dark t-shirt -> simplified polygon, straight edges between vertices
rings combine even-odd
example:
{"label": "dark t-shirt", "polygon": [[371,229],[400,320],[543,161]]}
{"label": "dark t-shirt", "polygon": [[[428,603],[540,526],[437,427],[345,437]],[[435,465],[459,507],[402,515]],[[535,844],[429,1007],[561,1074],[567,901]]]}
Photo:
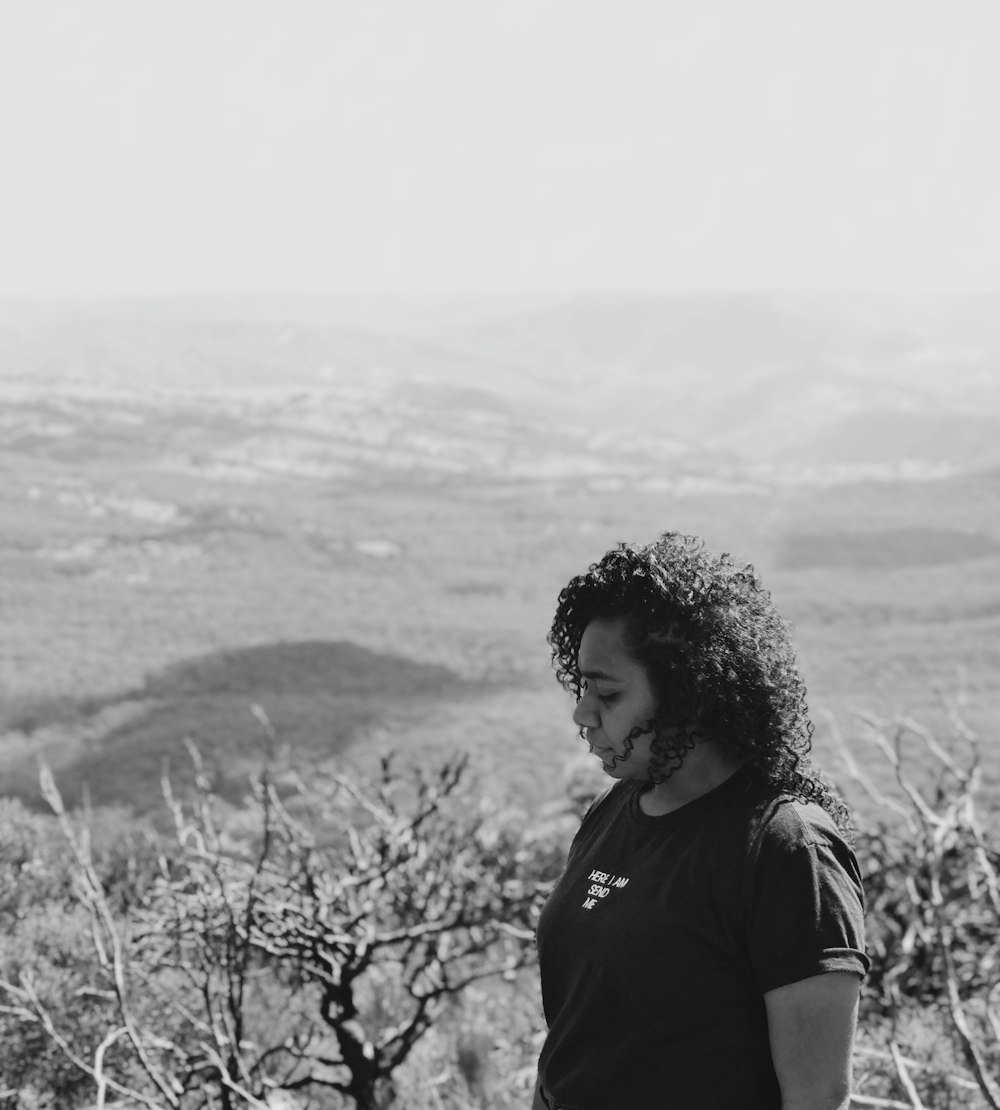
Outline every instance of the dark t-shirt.
{"label": "dark t-shirt", "polygon": [[822,807],[770,794],[750,768],[743,768],[717,788],[666,816],[650,817],[639,808],[640,784],[620,781],[590,809],[570,849],[566,870],[545,906],[537,930],[544,1010],[549,1029],[539,1060],[540,1079],[551,1098],[576,1110],[779,1110],[780,1094],[771,1059],[763,994],[776,988],[823,972],[848,971],[863,977],[869,966],[863,942],[863,898],[857,861]]}

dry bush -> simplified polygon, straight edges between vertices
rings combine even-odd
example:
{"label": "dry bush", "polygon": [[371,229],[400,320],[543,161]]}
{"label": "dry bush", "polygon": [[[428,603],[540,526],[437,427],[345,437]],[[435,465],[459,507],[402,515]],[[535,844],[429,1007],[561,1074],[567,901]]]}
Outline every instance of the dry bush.
{"label": "dry bush", "polygon": [[[57,863],[49,833],[33,842],[32,819],[12,810],[0,863],[8,880],[0,908],[12,930],[4,950],[5,1001],[0,1018],[5,1047],[0,1087],[17,1110],[120,1105],[184,1109],[276,1106],[281,1091],[299,1108],[407,1106],[408,1110],[514,1110],[528,1101],[542,1030],[532,939],[535,917],[560,861],[566,822],[555,812],[535,824],[548,830],[532,841],[523,819],[517,823],[460,799],[465,765],[447,762],[432,773],[405,778],[386,762],[377,781],[363,784],[338,775],[305,784],[274,759],[257,779],[241,825],[225,826],[205,774],[192,802],[170,801],[176,835],[142,866],[118,859],[99,864],[49,782],[48,792],[74,855],[71,870]],[[981,780],[977,743],[955,718],[955,735],[942,742],[914,721],[861,719],[865,759],[843,743],[847,770],[875,804],[875,816],[861,827],[857,847],[865,879],[871,972],[865,984],[855,1059],[855,1107],[997,1110],[1000,1029],[995,1002],[1000,976],[1000,858],[995,831],[978,814]],[[889,761],[897,788],[883,793],[862,768],[874,758]],[[36,942],[27,927],[43,922]]]}
{"label": "dry bush", "polygon": [[1000,1026],[994,1001],[1000,986],[1000,852],[995,829],[987,826],[976,809],[982,785],[979,744],[956,713],[950,714],[953,735],[943,742],[918,722],[904,717],[888,722],[865,716],[859,718],[861,739],[876,758],[889,762],[897,787],[891,794],[881,791],[834,727],[849,774],[875,805],[876,814],[861,831],[857,846],[866,889],[868,945],[873,964],[864,988],[857,1049],[857,1091],[852,1105],[954,1110],[981,1107],[1000,1110]]}
{"label": "dry bush", "polygon": [[181,804],[164,785],[175,822],[174,842],[161,848],[155,875],[124,913],[115,911],[84,834],[75,827],[50,776],[43,772],[43,787],[74,856],[73,883],[88,926],[90,958],[78,961],[83,989],[99,1001],[96,1035],[83,1038],[76,1018],[39,988],[36,970],[27,958],[2,985],[4,1021],[43,1036],[88,1084],[98,1106],[118,1104],[180,1110],[271,1105],[276,1092],[294,1092],[297,1106],[352,1104],[365,1110],[377,1110],[395,1103],[395,1075],[456,995],[491,977],[511,977],[534,960],[534,922],[548,885],[537,876],[523,829],[514,829],[460,799],[466,763],[456,760],[404,779],[387,759],[376,782],[364,784],[340,775],[307,785],[272,760],[254,783],[249,805],[258,817],[256,837],[235,843],[220,826],[216,801],[200,766],[194,804]]}

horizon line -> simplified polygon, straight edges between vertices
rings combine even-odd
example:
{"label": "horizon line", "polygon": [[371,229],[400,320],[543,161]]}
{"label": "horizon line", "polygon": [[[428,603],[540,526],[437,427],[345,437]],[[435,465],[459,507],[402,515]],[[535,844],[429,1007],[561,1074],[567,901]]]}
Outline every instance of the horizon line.
{"label": "horizon line", "polygon": [[946,299],[1000,295],[1000,286],[967,288],[875,287],[860,285],[691,285],[665,286],[616,285],[600,286],[530,287],[505,286],[468,288],[388,286],[286,287],[282,286],[253,288],[226,287],[210,288],[185,287],[115,288],[87,289],[75,287],[55,287],[27,290],[0,289],[0,301],[139,301],[193,299],[209,300],[221,299],[357,297],[456,298],[617,296],[649,297],[707,295],[732,296],[805,294],[886,297],[933,297]]}

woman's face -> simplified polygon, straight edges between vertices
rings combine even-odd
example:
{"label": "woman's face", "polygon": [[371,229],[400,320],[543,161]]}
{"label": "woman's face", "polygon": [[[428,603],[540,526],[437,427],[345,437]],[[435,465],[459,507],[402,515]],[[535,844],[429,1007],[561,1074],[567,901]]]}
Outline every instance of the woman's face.
{"label": "woman's face", "polygon": [[[582,730],[592,752],[601,759],[605,772],[614,778],[647,780],[650,776],[650,744],[654,734],[650,727],[657,708],[656,697],[643,667],[628,654],[624,637],[625,625],[624,618],[612,619],[596,619],[587,625],[582,635],[578,657],[582,694],[573,714],[573,720]],[[638,727],[647,730],[634,738],[630,753],[625,739]]]}

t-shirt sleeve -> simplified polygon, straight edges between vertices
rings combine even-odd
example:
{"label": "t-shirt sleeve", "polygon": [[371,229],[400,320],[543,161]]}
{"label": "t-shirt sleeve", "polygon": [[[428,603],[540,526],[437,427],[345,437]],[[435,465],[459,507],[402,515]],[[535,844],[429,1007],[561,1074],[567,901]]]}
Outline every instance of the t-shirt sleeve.
{"label": "t-shirt sleeve", "polygon": [[864,943],[864,899],[859,867],[855,855],[824,814],[818,821],[791,804],[785,804],[765,828],[751,878],[749,895],[747,935],[751,965],[757,990],[762,993],[820,974],[847,970],[864,978],[870,966]]}

